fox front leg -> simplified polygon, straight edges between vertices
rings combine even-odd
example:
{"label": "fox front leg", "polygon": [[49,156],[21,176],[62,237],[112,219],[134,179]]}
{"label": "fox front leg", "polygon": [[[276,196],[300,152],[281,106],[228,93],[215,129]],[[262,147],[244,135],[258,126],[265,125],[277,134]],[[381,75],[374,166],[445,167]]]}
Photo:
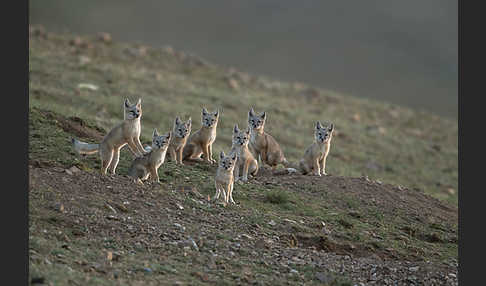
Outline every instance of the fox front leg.
{"label": "fox front leg", "polygon": [[211,157],[209,155],[209,145],[204,145],[202,146],[203,148],[203,152],[204,160],[210,164],[214,163],[211,161]]}
{"label": "fox front leg", "polygon": [[250,163],[248,161],[243,164],[243,173],[242,180],[243,182],[247,182],[248,180],[248,172]]}
{"label": "fox front leg", "polygon": [[320,163],[321,165],[321,174],[325,176],[328,174],[325,172],[326,162],[326,157],[323,157]]}
{"label": "fox front leg", "polygon": [[239,157],[236,163],[236,166],[234,167],[233,176],[235,181],[238,181],[239,179],[239,173],[240,169],[239,162],[238,163]]}
{"label": "fox front leg", "polygon": [[212,143],[208,145],[208,153],[209,159],[211,163],[216,163],[216,161],[217,160],[213,159],[212,154]]}
{"label": "fox front leg", "polygon": [[313,174],[317,176],[321,176],[320,171],[319,163],[319,159],[315,159],[314,161],[313,159]]}
{"label": "fox front leg", "polygon": [[152,181],[152,182],[159,183],[160,183],[159,176],[158,177],[158,172],[157,168],[153,167],[151,167],[150,170],[150,174]]}
{"label": "fox front leg", "polygon": [[134,143],[137,149],[142,155],[148,153],[143,147],[140,141],[140,140],[139,136],[136,136],[133,140]]}
{"label": "fox front leg", "polygon": [[170,147],[169,148],[170,155],[171,161],[172,161],[176,163],[177,163],[177,159],[176,150],[174,148]]}
{"label": "fox front leg", "polygon": [[180,165],[184,165],[182,161],[182,159],[183,147],[181,147],[177,150],[176,154],[177,152],[177,156],[178,158],[177,157],[178,162]]}

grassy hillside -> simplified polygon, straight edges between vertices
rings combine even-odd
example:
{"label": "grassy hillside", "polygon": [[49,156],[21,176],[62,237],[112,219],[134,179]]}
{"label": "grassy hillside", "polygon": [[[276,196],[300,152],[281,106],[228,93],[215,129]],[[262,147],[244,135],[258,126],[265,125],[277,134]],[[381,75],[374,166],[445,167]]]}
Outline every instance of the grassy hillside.
{"label": "grassy hillside", "polygon": [[[222,207],[218,202],[207,199],[215,193],[213,179],[217,167],[206,164],[189,164],[183,167],[167,161],[159,170],[162,185],[137,186],[124,175],[104,177],[99,174],[99,160],[95,156],[80,158],[74,154],[67,139],[76,134],[94,140],[103,134],[87,120],[74,117],[68,118],[50,111],[32,108],[29,115],[30,147],[29,231],[30,279],[44,279],[53,285],[228,285],[238,284],[283,285],[307,284],[348,285],[376,280],[389,285],[414,283],[457,285],[457,280],[450,275],[457,275],[458,239],[457,210],[419,191],[395,186],[367,179],[336,176],[319,177],[296,175],[271,175],[268,169],[264,169],[246,184],[236,184],[234,190],[235,206]],[[125,152],[120,164],[124,170],[131,158]]]}
{"label": "grassy hillside", "polygon": [[[29,47],[29,106],[43,107],[66,115],[91,119],[107,131],[123,118],[122,107],[124,98],[142,98],[142,133],[146,141],[155,127],[162,132],[171,128],[175,115],[184,118],[192,116],[194,129],[199,129],[201,108],[205,107],[211,111],[220,108],[222,113],[218,127],[218,136],[214,146],[214,153],[231,148],[231,129],[235,123],[246,128],[247,113],[251,105],[258,112],[267,111],[266,131],[273,135],[281,145],[287,158],[292,161],[298,160],[308,145],[312,143],[314,121],[333,122],[337,130],[326,166],[330,174],[345,176],[358,176],[365,175],[382,181],[419,189],[437,198],[457,204],[458,178],[458,122],[384,103],[342,96],[331,91],[314,88],[300,83],[284,83],[261,77],[257,77],[210,64],[195,56],[165,48],[156,48],[112,42],[106,43],[93,36],[49,35],[30,36]],[[98,86],[97,91],[78,87],[82,82]]]}
{"label": "grassy hillside", "polygon": [[[166,48],[158,49],[103,40],[93,36],[55,35],[31,28],[29,51],[29,269],[31,279],[43,280],[53,285],[165,285],[302,284],[351,285],[376,281],[386,285],[418,283],[423,284],[457,285],[458,230],[457,209],[457,122],[391,105],[348,97],[297,83],[283,83],[212,65],[197,57]],[[99,156],[78,156],[73,151],[69,141],[72,136],[91,142],[98,142],[109,129],[123,118],[123,100],[127,97],[133,101],[142,97],[142,142],[149,142],[153,127],[163,132],[171,128],[175,116],[192,117],[194,130],[198,128],[201,108],[222,109],[213,155],[229,150],[232,126],[236,123],[244,128],[249,108],[267,112],[266,130],[276,138],[290,161],[297,161],[312,140],[314,121],[333,122],[336,130],[326,168],[330,176],[317,177],[294,174],[276,176],[264,169],[248,183],[235,185],[234,198],[239,204],[225,207],[207,198],[214,194],[213,178],[216,166],[205,164],[189,164],[183,168],[167,161],[159,170],[162,185],[137,186],[125,176],[132,157],[128,150],[123,149],[116,176],[99,175]],[[91,89],[79,84],[90,84],[96,87]]]}

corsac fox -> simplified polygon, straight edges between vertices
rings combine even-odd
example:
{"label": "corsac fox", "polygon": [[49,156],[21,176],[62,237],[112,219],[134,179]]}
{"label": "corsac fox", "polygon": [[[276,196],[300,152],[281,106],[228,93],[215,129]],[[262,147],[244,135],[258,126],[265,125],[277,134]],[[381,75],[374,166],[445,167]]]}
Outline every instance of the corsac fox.
{"label": "corsac fox", "polygon": [[235,152],[237,155],[237,162],[234,171],[234,180],[238,182],[240,171],[242,175],[241,179],[243,182],[247,182],[249,173],[254,177],[258,171],[258,163],[251,152],[249,150],[248,146],[250,138],[250,131],[248,127],[246,130],[240,130],[237,124],[235,124],[233,131],[231,152]]}
{"label": "corsac fox", "polygon": [[285,157],[282,150],[280,146],[272,136],[264,131],[264,127],[266,118],[266,113],[264,112],[260,115],[256,115],[252,107],[248,114],[248,124],[250,128],[251,132],[250,141],[249,147],[255,156],[257,160],[259,155],[261,161],[266,164],[272,167],[272,170],[275,170],[278,164],[282,164],[286,167],[290,164]]}
{"label": "corsac fox", "polygon": [[222,150],[219,157],[219,162],[215,177],[215,181],[216,193],[213,199],[218,199],[222,190],[223,193],[225,206],[230,200],[234,205],[235,203],[232,197],[232,193],[234,182],[234,174],[233,174],[236,163],[237,157],[236,153],[232,152],[226,156]]}
{"label": "corsac fox", "polygon": [[319,121],[316,124],[314,135],[314,141],[306,150],[302,158],[299,162],[299,170],[304,174],[311,173],[316,176],[327,175],[325,171],[326,163],[326,159],[329,153],[331,140],[333,135],[334,125],[331,123],[329,127],[323,127]]}
{"label": "corsac fox", "polygon": [[186,122],[182,122],[179,117],[176,117],[173,127],[172,135],[168,149],[170,156],[171,160],[179,164],[183,165],[182,160],[183,150],[188,138],[191,131],[191,127],[192,121],[190,117]]}
{"label": "corsac fox", "polygon": [[99,151],[101,159],[101,173],[106,175],[108,169],[114,174],[119,161],[120,149],[126,145],[128,145],[130,150],[134,155],[135,157],[139,157],[146,153],[139,139],[141,130],[141,122],[140,122],[142,114],[141,99],[138,99],[137,103],[132,105],[127,98],[124,103],[124,120],[116,126],[107,134],[105,136],[99,144],[89,144],[72,138],[72,143],[75,151],[79,154],[93,154]]}
{"label": "corsac fox", "polygon": [[169,144],[170,140],[172,136],[170,131],[164,135],[159,135],[156,129],[154,129],[152,141],[151,150],[143,156],[134,159],[128,171],[128,175],[133,178],[136,183],[143,184],[142,180],[146,180],[150,176],[152,181],[159,183],[158,168],[164,163],[166,154]]}
{"label": "corsac fox", "polygon": [[203,155],[205,161],[211,164],[216,162],[212,157],[212,145],[216,138],[216,130],[218,122],[219,116],[219,110],[213,113],[209,113],[204,107],[202,110],[202,125],[200,129],[190,135],[184,148],[183,149],[182,160],[190,159],[201,160],[201,155]]}

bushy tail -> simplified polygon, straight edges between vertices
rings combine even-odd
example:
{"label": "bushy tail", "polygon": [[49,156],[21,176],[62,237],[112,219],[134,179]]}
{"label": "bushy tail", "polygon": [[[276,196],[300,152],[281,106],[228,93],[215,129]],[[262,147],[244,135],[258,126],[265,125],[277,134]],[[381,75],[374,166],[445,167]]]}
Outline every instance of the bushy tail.
{"label": "bushy tail", "polygon": [[285,158],[284,158],[282,163],[285,167],[289,173],[294,173],[300,171],[299,166],[298,164],[294,162],[290,162]]}
{"label": "bushy tail", "polygon": [[99,144],[91,144],[80,141],[74,138],[72,138],[72,144],[75,151],[79,154],[94,154],[98,152],[99,150]]}

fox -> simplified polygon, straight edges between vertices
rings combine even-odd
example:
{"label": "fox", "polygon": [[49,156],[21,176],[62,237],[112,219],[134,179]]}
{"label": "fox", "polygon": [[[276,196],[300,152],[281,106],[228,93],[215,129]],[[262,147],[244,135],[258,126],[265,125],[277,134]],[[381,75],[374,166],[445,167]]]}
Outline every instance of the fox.
{"label": "fox", "polygon": [[327,175],[325,170],[326,166],[326,159],[329,153],[331,141],[334,129],[334,125],[332,122],[329,127],[323,127],[321,123],[317,120],[314,133],[314,141],[306,150],[302,158],[299,162],[299,170],[305,175],[311,173],[316,176]]}
{"label": "fox", "polygon": [[202,110],[202,116],[201,118],[202,124],[201,128],[189,136],[186,144],[183,149],[182,158],[184,160],[195,160],[202,161],[201,156],[202,154],[204,157],[204,161],[210,164],[217,163],[212,157],[212,145],[216,138],[216,131],[220,112],[218,110],[210,114],[204,107]]}
{"label": "fox", "polygon": [[239,129],[237,124],[235,124],[233,129],[232,142],[231,152],[235,152],[237,155],[237,162],[234,171],[234,175],[235,181],[239,181],[240,170],[242,173],[241,181],[246,182],[248,181],[248,174],[255,176],[258,171],[258,163],[251,152],[249,150],[248,146],[250,138],[250,129],[242,130]]}
{"label": "fox", "polygon": [[124,120],[107,133],[99,144],[89,144],[78,140],[74,138],[71,139],[74,150],[79,154],[94,154],[99,152],[101,159],[101,173],[106,176],[108,169],[112,175],[114,174],[119,161],[120,151],[123,146],[128,145],[129,149],[135,157],[141,157],[147,152],[143,147],[140,141],[141,123],[142,112],[141,103],[141,98],[134,104],[132,105],[127,97],[124,102]]}
{"label": "fox", "polygon": [[248,114],[248,125],[250,128],[250,140],[249,147],[256,159],[259,157],[262,163],[269,165],[274,172],[277,167],[279,163],[287,167],[289,166],[289,163],[285,157],[282,150],[280,146],[274,138],[269,134],[264,131],[264,127],[266,119],[266,114],[265,110],[261,115],[256,115],[252,107]]}
{"label": "fox", "polygon": [[184,165],[182,161],[183,150],[188,138],[191,132],[192,120],[190,116],[186,122],[181,121],[179,117],[176,117],[174,123],[172,132],[173,136],[171,138],[168,149],[170,156],[171,161],[177,162],[176,164]]}
{"label": "fox", "polygon": [[172,131],[170,131],[164,135],[159,135],[156,128],[154,129],[152,139],[152,144],[149,152],[144,155],[144,156],[136,158],[133,160],[128,172],[128,175],[133,178],[135,183],[143,184],[142,180],[147,180],[150,175],[152,181],[156,183],[160,183],[158,172],[158,168],[164,163],[166,155],[167,150],[169,146],[172,135]]}
{"label": "fox", "polygon": [[215,195],[212,199],[218,199],[222,190],[223,194],[225,207],[229,202],[236,204],[232,197],[232,193],[234,182],[234,169],[236,165],[237,157],[236,152],[230,152],[226,157],[224,151],[220,151],[219,162],[215,177],[215,185],[216,191]]}

